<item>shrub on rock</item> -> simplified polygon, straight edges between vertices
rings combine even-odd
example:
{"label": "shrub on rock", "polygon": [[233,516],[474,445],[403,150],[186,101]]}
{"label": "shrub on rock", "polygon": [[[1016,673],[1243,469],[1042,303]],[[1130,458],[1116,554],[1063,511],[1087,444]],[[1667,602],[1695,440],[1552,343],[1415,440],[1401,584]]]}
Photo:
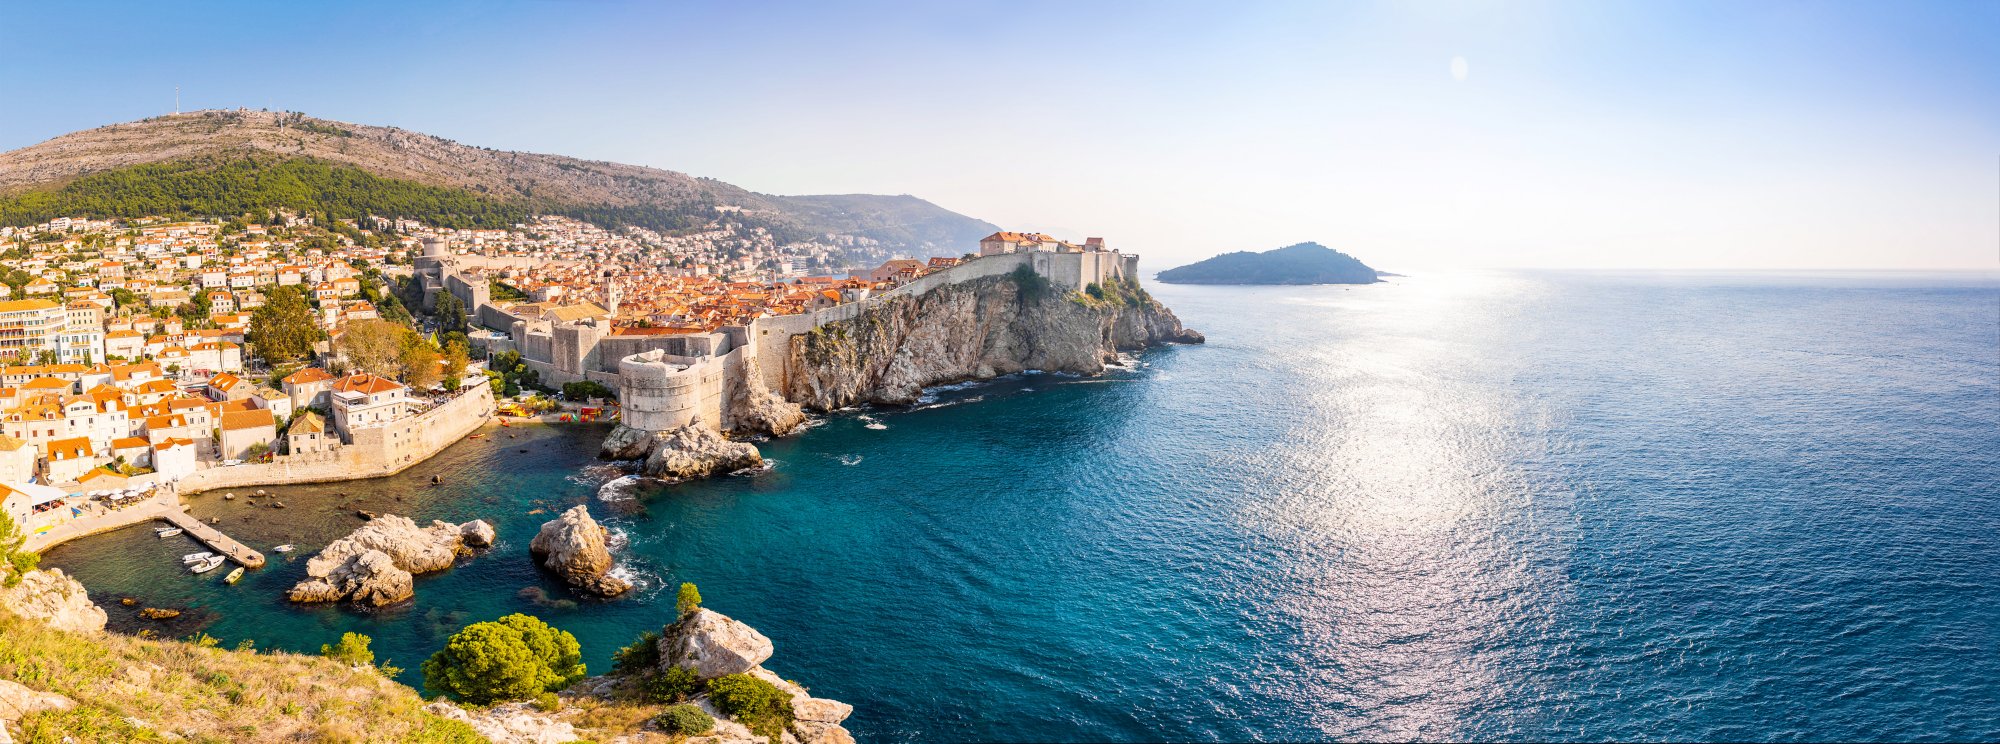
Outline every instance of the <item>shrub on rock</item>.
{"label": "shrub on rock", "polygon": [[778,742],[784,731],[794,720],[791,695],[772,684],[749,674],[729,674],[708,681],[708,697],[718,710],[742,723],[754,733]]}
{"label": "shrub on rock", "polygon": [[666,733],[687,736],[702,735],[714,729],[715,719],[694,705],[684,703],[671,706],[655,717],[654,722]]}
{"label": "shrub on rock", "polygon": [[482,705],[503,701],[534,699],[541,693],[559,690],[584,677],[585,671],[578,642],[570,633],[554,628],[530,615],[513,614],[496,621],[473,623],[452,636],[445,647],[422,664],[426,687],[465,702]]}

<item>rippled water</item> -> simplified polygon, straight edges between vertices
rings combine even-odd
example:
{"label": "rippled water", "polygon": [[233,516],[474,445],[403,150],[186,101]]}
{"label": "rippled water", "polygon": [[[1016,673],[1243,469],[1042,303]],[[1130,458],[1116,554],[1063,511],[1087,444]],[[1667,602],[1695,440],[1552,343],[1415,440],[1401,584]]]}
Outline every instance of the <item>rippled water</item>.
{"label": "rippled water", "polygon": [[[381,614],[286,606],[277,595],[303,572],[299,562],[256,571],[234,588],[175,570],[189,544],[136,529],[58,549],[46,562],[76,571],[120,626],[309,650],[349,629],[375,636],[378,652],[411,669],[463,623],[526,610],[576,633],[599,671],[616,645],[665,618],[674,582],[698,581],[710,605],[753,624],[776,641],[774,670],[857,707],[849,725],[862,741],[1383,739],[1932,740],[2000,738],[2000,337],[2000,282],[1913,276],[1607,276],[1521,274],[1414,278],[1360,288],[1154,288],[1212,343],[1150,353],[1131,369],[1094,379],[1031,375],[939,392],[916,410],[868,410],[836,416],[804,435],[763,446],[778,465],[767,472],[669,488],[628,480],[589,459],[602,428],[539,428],[465,442],[404,478],[280,491],[285,511],[205,497],[195,509],[255,545],[294,541],[306,552],[355,526],[354,508],[499,522],[502,545],[442,576],[420,580],[413,605]],[[629,543],[621,553],[644,588],[628,600],[580,603],[527,562],[526,544],[547,514],[583,500]],[[136,619],[117,596],[199,609],[171,626]]]}

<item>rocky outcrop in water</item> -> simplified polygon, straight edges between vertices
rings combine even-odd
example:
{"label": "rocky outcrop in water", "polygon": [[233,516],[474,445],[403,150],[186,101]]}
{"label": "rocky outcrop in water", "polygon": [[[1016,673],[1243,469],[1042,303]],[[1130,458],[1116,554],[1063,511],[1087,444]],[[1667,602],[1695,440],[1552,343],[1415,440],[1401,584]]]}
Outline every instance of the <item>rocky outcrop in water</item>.
{"label": "rocky outcrop in water", "polygon": [[1033,276],[1005,275],[940,286],[920,295],[890,299],[851,320],[834,322],[792,338],[786,369],[786,397],[810,409],[826,411],[860,403],[913,404],[926,386],[963,380],[982,379],[1027,370],[1100,374],[1120,350],[1136,350],[1167,343],[1202,343],[1202,335],[1184,328],[1170,310],[1135,288],[1108,300],[1064,292]]}
{"label": "rocky outcrop in water", "polygon": [[91,602],[84,586],[55,567],[27,572],[16,586],[0,588],[0,607],[21,617],[40,621],[55,629],[81,633],[100,633],[106,627],[107,613]]}
{"label": "rocky outcrop in water", "polygon": [[599,456],[604,459],[615,460],[637,460],[645,458],[650,452],[654,432],[628,427],[621,423],[614,428],[601,445]]}
{"label": "rocky outcrop in water", "polygon": [[556,519],[544,523],[530,546],[530,553],[537,563],[557,573],[563,580],[579,590],[605,597],[617,596],[632,588],[631,582],[608,574],[614,562],[607,547],[607,531],[591,518],[586,505],[580,504],[568,510]]}
{"label": "rocky outcrop in water", "polygon": [[642,471],[646,476],[674,480],[685,480],[726,473],[762,464],[762,459],[755,446],[745,442],[732,441],[697,419],[677,429],[661,432],[649,432],[620,425],[608,436],[601,448],[600,456],[608,459],[623,460],[644,459]]}
{"label": "rocky outcrop in water", "polygon": [[681,480],[705,477],[760,465],[763,459],[754,445],[730,440],[697,420],[680,428],[656,434],[643,468],[645,474],[652,477]]}
{"label": "rocky outcrop in water", "polygon": [[458,557],[492,544],[494,533],[492,526],[480,519],[458,525],[437,521],[423,528],[408,518],[396,515],[382,515],[331,544],[307,562],[307,579],[296,584],[287,595],[291,601],[306,603],[349,599],[362,606],[380,606],[405,600],[413,596],[413,574],[433,572],[451,567]]}
{"label": "rocky outcrop in water", "polygon": [[[708,609],[698,609],[662,630],[659,646],[661,670],[678,667],[690,668],[703,680],[731,674],[749,674],[770,683],[791,696],[795,719],[786,736],[806,744],[851,744],[854,738],[839,724],[853,712],[852,706],[838,701],[812,697],[804,688],[760,667],[774,653],[771,641],[750,626]],[[723,741],[751,741],[740,726],[719,726],[717,733]],[[705,710],[722,719],[712,707],[704,704]]]}

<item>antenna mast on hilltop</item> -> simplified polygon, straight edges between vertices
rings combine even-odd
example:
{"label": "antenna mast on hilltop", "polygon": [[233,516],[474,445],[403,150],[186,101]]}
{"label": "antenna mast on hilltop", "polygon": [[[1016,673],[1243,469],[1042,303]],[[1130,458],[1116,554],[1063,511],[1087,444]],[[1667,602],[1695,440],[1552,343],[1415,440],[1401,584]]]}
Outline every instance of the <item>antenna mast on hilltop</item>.
{"label": "antenna mast on hilltop", "polygon": [[180,88],[177,84],[174,88],[174,99],[175,103],[174,112],[177,116],[180,112],[179,99]]}

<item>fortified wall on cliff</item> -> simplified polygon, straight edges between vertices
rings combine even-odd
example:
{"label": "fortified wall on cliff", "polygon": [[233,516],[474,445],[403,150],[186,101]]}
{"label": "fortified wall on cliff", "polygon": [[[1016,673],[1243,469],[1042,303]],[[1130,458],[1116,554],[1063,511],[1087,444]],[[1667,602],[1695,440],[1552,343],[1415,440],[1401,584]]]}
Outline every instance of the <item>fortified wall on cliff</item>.
{"label": "fortified wall on cliff", "polygon": [[[782,398],[826,408],[822,380],[802,378],[794,338],[837,324],[848,324],[892,308],[907,307],[942,288],[962,287],[1013,275],[1022,267],[1045,280],[1054,294],[1066,296],[1116,280],[1137,280],[1139,256],[1104,250],[983,250],[981,255],[880,292],[856,291],[842,304],[800,314],[760,317],[745,326],[727,326],[707,333],[629,335],[614,333],[608,316],[616,313],[617,295],[610,294],[610,312],[592,317],[520,317],[491,304],[483,279],[469,280],[458,275],[451,255],[428,244],[417,268],[430,306],[439,292],[457,295],[478,324],[508,329],[507,338],[494,340],[512,346],[545,383],[555,385],[582,380],[597,381],[619,390],[625,426],[645,431],[667,431],[697,420],[719,431],[762,431],[772,401]],[[1112,334],[1085,327],[1092,340]],[[929,376],[958,376],[961,372],[941,369]],[[981,369],[967,369],[962,376],[978,376]]]}

